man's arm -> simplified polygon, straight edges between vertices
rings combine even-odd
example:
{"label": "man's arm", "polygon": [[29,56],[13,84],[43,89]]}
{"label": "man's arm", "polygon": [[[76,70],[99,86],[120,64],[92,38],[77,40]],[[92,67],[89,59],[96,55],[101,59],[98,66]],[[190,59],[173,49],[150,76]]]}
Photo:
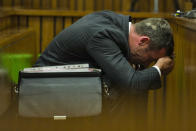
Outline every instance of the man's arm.
{"label": "man's arm", "polygon": [[107,77],[111,80],[111,82],[119,85],[122,86],[134,88],[141,88],[150,89],[153,84],[154,83],[158,81],[160,84],[160,78],[159,74],[155,68],[151,68],[140,71],[137,71],[132,68],[127,60],[124,56],[119,48],[115,43],[115,42],[108,37],[108,39],[104,32],[100,32],[95,35],[87,45],[87,50],[89,54],[99,65],[105,73]]}
{"label": "man's arm", "polygon": [[160,70],[163,75],[167,75],[170,71],[171,72],[174,66],[174,61],[172,60],[173,59],[168,56],[164,56],[166,57],[159,58],[156,63],[155,66],[157,66]]}

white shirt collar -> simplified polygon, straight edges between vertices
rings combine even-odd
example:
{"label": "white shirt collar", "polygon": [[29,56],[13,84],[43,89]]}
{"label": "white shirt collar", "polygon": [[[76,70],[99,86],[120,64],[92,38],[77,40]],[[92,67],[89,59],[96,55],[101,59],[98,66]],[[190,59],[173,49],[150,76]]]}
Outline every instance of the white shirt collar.
{"label": "white shirt collar", "polygon": [[130,21],[129,23],[129,34],[130,32],[130,28],[132,23]]}

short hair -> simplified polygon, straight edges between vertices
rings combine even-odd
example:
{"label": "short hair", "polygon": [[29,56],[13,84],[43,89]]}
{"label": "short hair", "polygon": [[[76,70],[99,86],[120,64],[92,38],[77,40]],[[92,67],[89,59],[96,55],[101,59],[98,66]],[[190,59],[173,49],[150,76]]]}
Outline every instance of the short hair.
{"label": "short hair", "polygon": [[158,49],[165,48],[166,50],[167,55],[170,56],[173,54],[174,47],[174,43],[172,30],[169,24],[165,19],[161,18],[150,18],[143,20],[139,22],[135,23],[135,32],[140,35],[144,35],[149,37],[150,38],[150,42],[149,49],[154,50]]}

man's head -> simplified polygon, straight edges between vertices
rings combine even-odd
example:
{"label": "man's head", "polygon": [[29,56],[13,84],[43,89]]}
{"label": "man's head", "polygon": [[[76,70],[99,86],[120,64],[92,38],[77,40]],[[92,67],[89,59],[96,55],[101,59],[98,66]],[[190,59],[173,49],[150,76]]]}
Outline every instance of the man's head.
{"label": "man's head", "polygon": [[132,25],[131,28],[129,38],[129,42],[131,53],[131,58],[130,58],[132,63],[141,64],[145,64],[145,65],[149,64],[154,61],[155,61],[161,57],[167,56],[171,56],[173,53],[174,44],[173,40],[173,36],[171,28],[168,22],[165,20],[161,18],[150,18],[141,21],[137,23]]}

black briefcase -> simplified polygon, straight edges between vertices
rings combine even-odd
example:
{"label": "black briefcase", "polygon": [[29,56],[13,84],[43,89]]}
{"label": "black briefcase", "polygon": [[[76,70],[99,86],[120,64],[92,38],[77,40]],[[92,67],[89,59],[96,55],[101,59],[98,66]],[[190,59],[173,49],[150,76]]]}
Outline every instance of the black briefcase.
{"label": "black briefcase", "polygon": [[100,114],[102,110],[102,85],[100,76],[101,74],[101,70],[97,69],[88,68],[89,65],[81,64],[79,65],[73,65],[57,66],[43,67],[27,68],[19,72],[19,100],[18,107],[19,115],[25,117],[29,117],[50,118],[59,119],[69,117],[73,117],[94,116]]}

